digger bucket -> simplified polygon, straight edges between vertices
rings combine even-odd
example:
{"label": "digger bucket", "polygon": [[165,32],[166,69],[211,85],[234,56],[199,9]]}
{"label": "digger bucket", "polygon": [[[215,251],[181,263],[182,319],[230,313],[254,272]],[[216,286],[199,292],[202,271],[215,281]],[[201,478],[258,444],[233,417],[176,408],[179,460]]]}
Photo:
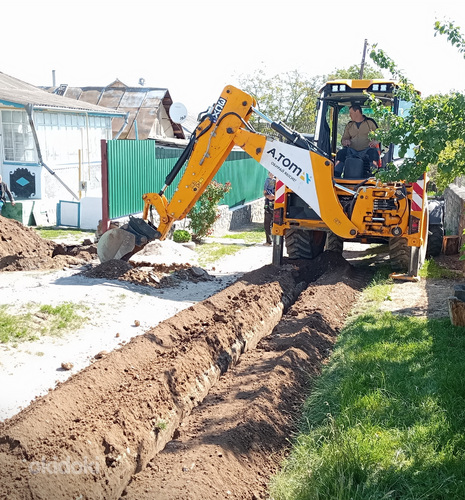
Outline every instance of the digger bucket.
{"label": "digger bucket", "polygon": [[101,236],[97,245],[97,253],[99,258],[102,263],[114,259],[127,260],[130,256],[143,248],[147,243],[156,239],[160,238],[161,234],[157,229],[142,219],[130,216],[129,223],[119,228],[110,229]]}

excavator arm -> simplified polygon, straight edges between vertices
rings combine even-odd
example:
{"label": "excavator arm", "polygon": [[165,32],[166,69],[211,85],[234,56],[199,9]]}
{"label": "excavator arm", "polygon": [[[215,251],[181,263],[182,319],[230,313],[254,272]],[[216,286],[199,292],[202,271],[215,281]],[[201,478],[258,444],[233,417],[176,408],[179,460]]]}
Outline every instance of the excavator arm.
{"label": "excavator arm", "polygon": [[[344,238],[354,238],[357,234],[357,228],[346,215],[338,199],[333,180],[333,163],[326,155],[296,132],[290,130],[282,124],[270,121],[271,127],[286,138],[288,143],[274,140],[256,132],[248,123],[252,112],[258,112],[255,99],[243,91],[232,86],[227,86],[210,112],[204,115],[197,127],[186,149],[166,179],[165,185],[159,193],[148,193],[143,196],[144,204],[143,219],[148,220],[151,210],[155,209],[159,216],[159,221],[154,238],[165,239],[173,223],[178,220],[185,218],[212,180],[235,145],[239,146],[291,189],[313,209],[333,232]],[[121,252],[126,251],[130,243],[125,245],[123,250],[116,248],[118,244],[115,238],[115,242],[103,243],[99,257],[105,253],[105,260],[112,258],[121,258]],[[187,161],[187,164],[171,200],[167,200],[164,194],[165,190],[174,180]]]}

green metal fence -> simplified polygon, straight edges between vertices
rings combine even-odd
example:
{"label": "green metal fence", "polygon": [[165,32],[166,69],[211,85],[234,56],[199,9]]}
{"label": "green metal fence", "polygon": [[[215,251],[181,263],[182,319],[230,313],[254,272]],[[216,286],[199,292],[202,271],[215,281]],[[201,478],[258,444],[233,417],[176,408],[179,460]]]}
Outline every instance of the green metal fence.
{"label": "green metal fence", "polygon": [[[164,186],[166,177],[182,153],[180,149],[156,146],[155,141],[149,140],[109,140],[107,144],[108,180],[108,213],[110,220],[136,213],[141,212],[143,208],[142,194],[150,192],[158,192]],[[233,151],[228,157],[213,180],[222,183],[231,182],[232,187],[230,192],[226,194],[221,203],[234,207],[262,197],[264,181],[266,177],[266,170],[257,162],[244,152],[240,151]],[[168,199],[172,197],[183,171],[181,171],[173,183],[168,188],[165,193]]]}

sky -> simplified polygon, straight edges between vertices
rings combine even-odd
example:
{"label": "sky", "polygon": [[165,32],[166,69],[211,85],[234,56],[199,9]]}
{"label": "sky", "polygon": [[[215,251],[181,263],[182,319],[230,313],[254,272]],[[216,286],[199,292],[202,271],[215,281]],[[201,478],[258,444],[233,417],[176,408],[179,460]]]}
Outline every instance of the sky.
{"label": "sky", "polygon": [[182,102],[193,116],[205,110],[216,101],[224,87],[229,84],[237,85],[240,77],[252,76],[259,68],[269,77],[296,70],[310,78],[361,63],[365,39],[383,49],[424,96],[454,90],[465,91],[465,60],[444,36],[434,36],[434,21],[453,21],[465,37],[465,2],[461,0],[393,0],[389,2],[328,0],[321,2],[290,0],[233,0],[178,0],[174,2],[134,0],[122,2],[118,0],[82,0],[75,2],[48,0],[15,0],[2,4],[2,48],[0,60],[0,71],[37,86],[52,86],[54,70],[57,85],[66,83],[71,86],[106,86],[117,78],[129,86],[137,86],[140,78],[144,78],[146,87],[168,88],[173,101]]}

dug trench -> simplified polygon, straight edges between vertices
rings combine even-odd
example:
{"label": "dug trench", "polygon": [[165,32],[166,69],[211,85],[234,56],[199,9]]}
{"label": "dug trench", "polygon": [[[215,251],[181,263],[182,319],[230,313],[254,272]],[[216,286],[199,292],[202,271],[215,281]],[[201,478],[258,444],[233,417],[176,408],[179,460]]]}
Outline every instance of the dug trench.
{"label": "dug trench", "polygon": [[281,268],[267,266],[247,274],[226,289],[166,320],[121,348],[111,352],[31,404],[17,415],[0,424],[0,499],[168,499],[265,498],[268,481],[284,456],[296,425],[299,408],[329,355],[343,321],[369,277],[352,267],[339,255],[326,252],[312,262],[289,261]]}

